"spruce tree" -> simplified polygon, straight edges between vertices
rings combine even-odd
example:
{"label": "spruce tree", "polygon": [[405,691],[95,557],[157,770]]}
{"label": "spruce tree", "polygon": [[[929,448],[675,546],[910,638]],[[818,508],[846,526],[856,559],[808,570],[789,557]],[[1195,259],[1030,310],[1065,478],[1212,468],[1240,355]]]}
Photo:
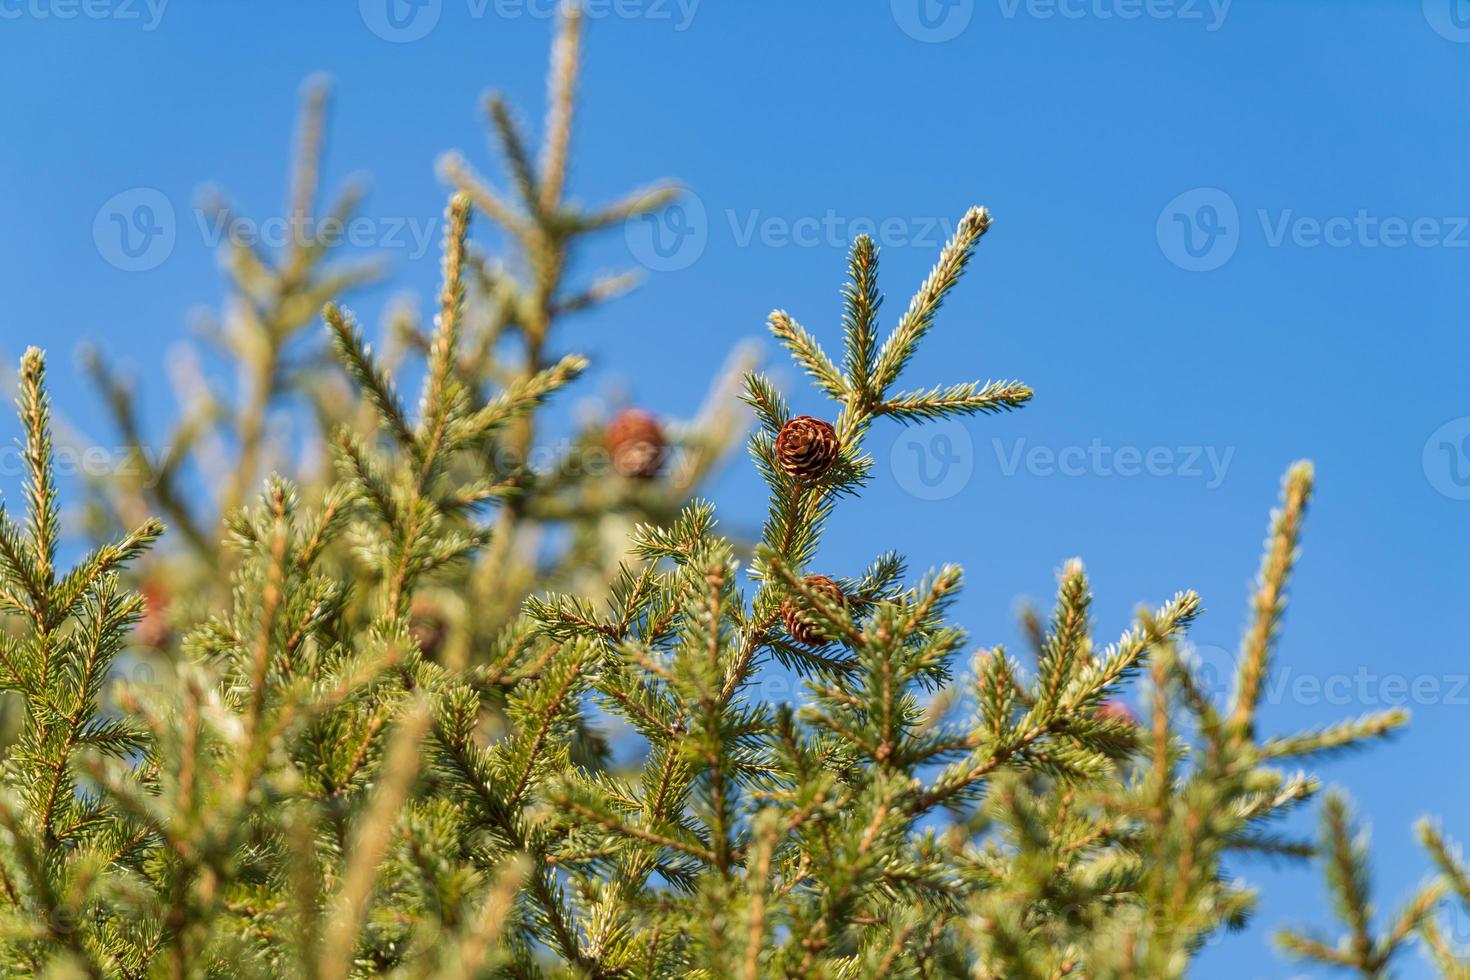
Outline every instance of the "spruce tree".
{"label": "spruce tree", "polygon": [[[1204,683],[1187,641],[1201,599],[1186,590],[1140,612],[1109,644],[1095,638],[1089,578],[1078,560],[1061,566],[1054,612],[1022,621],[1030,650],[975,649],[950,612],[963,580],[955,565],[914,576],[900,554],[874,554],[866,568],[830,568],[821,544],[832,517],[879,477],[865,447],[876,426],[1013,412],[1033,396],[1019,381],[904,380],[992,222],[984,208],[968,211],[901,313],[885,322],[875,243],[853,242],[835,334],[775,311],[768,326],[823,402],[824,416],[795,416],[769,376],[744,371],[738,395],[755,419],[747,448],[767,491],[767,515],[754,541],[729,538],[697,489],[742,427],[722,400],[682,428],[638,410],[589,427],[550,469],[529,465],[549,404],[578,383],[588,361],[563,349],[559,321],[630,286],[626,275],[571,286],[568,260],[582,239],[673,199],[663,188],[584,212],[566,196],[580,38],[575,10],[560,25],[540,157],[501,100],[488,107],[511,177],[507,195],[450,157],[442,280],[432,324],[399,315],[387,350],[375,350],[343,301],[367,271],[331,272],[311,246],[274,256],[234,250],[229,336],[246,381],[236,402],[195,406],[174,435],[186,450],[217,438],[234,452],[219,499],[202,499],[191,453],[144,481],[98,487],[89,527],[97,534],[144,508],[172,525],[145,517],[61,570],[62,517],[42,354],[28,351],[20,367],[25,519],[0,511],[0,681],[20,719],[0,781],[0,968],[5,975],[69,977],[1180,977],[1209,939],[1249,922],[1256,897],[1235,873],[1242,854],[1323,859],[1343,939],[1283,932],[1288,954],[1381,977],[1416,938],[1445,977],[1470,975],[1435,913],[1447,896],[1470,906],[1470,872],[1435,825],[1420,828],[1437,875],[1383,924],[1372,911],[1365,850],[1342,795],[1327,796],[1321,845],[1284,835],[1279,819],[1319,793],[1313,761],[1388,735],[1407,718],[1390,710],[1291,735],[1265,734],[1260,722],[1314,481],[1309,464],[1291,467],[1272,518],[1230,694],[1218,701]],[[329,467],[295,466],[266,437],[265,419],[293,399],[322,430]],[[323,103],[311,96],[291,212],[304,220],[314,206]],[[146,442],[129,389],[99,357],[95,367],[136,456]],[[509,233],[518,262],[496,262],[476,250],[471,226],[487,219]],[[630,763],[610,754],[605,734],[616,725],[635,733],[641,750]],[[798,676],[799,696],[767,697],[763,679]],[[147,661],[156,676],[117,677],[117,666]],[[603,471],[577,465],[596,449],[609,454]]]}

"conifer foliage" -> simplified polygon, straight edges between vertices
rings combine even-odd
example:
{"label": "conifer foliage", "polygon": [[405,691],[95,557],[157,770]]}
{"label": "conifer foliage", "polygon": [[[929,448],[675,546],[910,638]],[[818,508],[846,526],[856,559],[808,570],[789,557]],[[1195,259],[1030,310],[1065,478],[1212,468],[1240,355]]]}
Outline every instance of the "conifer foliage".
{"label": "conifer foliage", "polygon": [[[25,519],[0,512],[0,688],[22,708],[0,786],[0,972],[13,976],[182,977],[1177,977],[1212,938],[1249,920],[1255,896],[1234,871],[1240,855],[1323,856],[1344,939],[1283,932],[1287,953],[1376,977],[1417,937],[1446,977],[1470,974],[1435,914],[1446,895],[1470,905],[1470,873],[1435,826],[1420,830],[1439,874],[1380,930],[1371,911],[1364,850],[1343,797],[1327,797],[1321,846],[1282,834],[1278,821],[1318,792],[1310,761],[1388,734],[1406,719],[1393,710],[1290,735],[1264,735],[1258,714],[1273,666],[1314,475],[1306,463],[1291,468],[1272,522],[1230,693],[1222,702],[1206,686],[1187,642],[1201,600],[1184,591],[1142,612],[1108,644],[1094,639],[1089,579],[1077,560],[1062,566],[1054,612],[1024,619],[1029,652],[973,648],[949,615],[963,577],[954,565],[912,577],[899,554],[876,554],[863,569],[826,566],[822,541],[832,517],[877,477],[866,443],[875,425],[1011,412],[1033,396],[1015,380],[900,384],[992,223],[985,209],[968,212],[903,311],[885,324],[877,247],[865,237],[851,245],[836,359],[788,312],[768,320],[826,410],[797,417],[767,375],[746,373],[741,394],[756,419],[749,454],[767,489],[767,516],[753,544],[727,538],[690,476],[660,473],[665,432],[646,412],[624,413],[604,443],[637,445],[637,463],[594,478],[522,466],[542,408],[576,382],[588,361],[550,352],[553,322],[622,288],[622,279],[567,293],[561,285],[572,240],[668,201],[662,190],[587,214],[563,203],[579,37],[573,12],[557,42],[546,148],[534,163],[506,106],[491,102],[519,205],[450,160],[441,288],[431,328],[409,330],[424,358],[420,396],[410,409],[398,360],[373,350],[352,314],[334,300],[322,312],[332,357],[356,395],[332,420],[330,472],[266,478],[254,501],[227,509],[216,554],[210,521],[159,483],[155,502],[184,522],[186,561],[225,583],[156,660],[162,679],[108,682],[117,665],[145,655],[129,639],[144,602],[127,584],[164,528],[151,519],[59,571],[61,518],[42,354],[30,350],[21,365]],[[563,522],[585,543],[634,512],[618,562],[577,547],[552,570],[522,554],[537,524]],[[512,231],[530,274],[524,283],[475,252],[470,226],[481,217]],[[423,611],[468,602],[451,647]],[[605,732],[630,731],[640,748],[630,762],[608,752]],[[707,471],[724,436],[685,436]],[[520,356],[507,371],[500,343],[514,333]],[[1146,696],[1141,721],[1123,703],[1134,690]],[[343,281],[306,291],[335,298]],[[764,682],[793,677],[797,695]]]}

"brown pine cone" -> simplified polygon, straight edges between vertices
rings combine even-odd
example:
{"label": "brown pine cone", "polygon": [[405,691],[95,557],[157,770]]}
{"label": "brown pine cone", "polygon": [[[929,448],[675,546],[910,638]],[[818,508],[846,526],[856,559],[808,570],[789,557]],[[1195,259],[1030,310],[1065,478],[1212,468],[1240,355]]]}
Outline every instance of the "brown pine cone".
{"label": "brown pine cone", "polygon": [[144,598],[143,614],[135,635],[138,642],[142,646],[159,649],[165,648],[171,640],[173,632],[169,617],[169,609],[171,605],[171,595],[163,583],[155,579],[150,579],[141,586],[140,590]]}
{"label": "brown pine cone", "polygon": [[799,481],[810,482],[818,480],[832,468],[839,455],[839,443],[834,427],[826,421],[805,415],[792,418],[783,425],[775,441],[775,457],[781,468],[789,475]]}
{"label": "brown pine cone", "polygon": [[1128,724],[1137,726],[1138,720],[1132,709],[1125,703],[1116,699],[1110,699],[1101,703],[1095,710],[1095,716],[1102,720]]}
{"label": "brown pine cone", "polygon": [[[798,594],[790,594],[783,601],[781,611],[787,631],[797,643],[807,646],[820,646],[830,639],[824,628],[809,609],[804,598]],[[846,602],[845,597],[839,586],[830,578],[820,575],[810,575],[803,578],[803,584],[807,589],[821,594],[838,603]]]}
{"label": "brown pine cone", "polygon": [[604,434],[613,469],[622,476],[637,479],[650,479],[656,476],[663,462],[667,448],[662,428],[650,413],[637,409],[625,409],[617,414],[608,425]]}
{"label": "brown pine cone", "polygon": [[442,651],[449,632],[449,625],[437,603],[425,597],[416,597],[413,601],[410,612],[409,630],[410,634],[419,647],[425,658],[431,661],[437,661]]}

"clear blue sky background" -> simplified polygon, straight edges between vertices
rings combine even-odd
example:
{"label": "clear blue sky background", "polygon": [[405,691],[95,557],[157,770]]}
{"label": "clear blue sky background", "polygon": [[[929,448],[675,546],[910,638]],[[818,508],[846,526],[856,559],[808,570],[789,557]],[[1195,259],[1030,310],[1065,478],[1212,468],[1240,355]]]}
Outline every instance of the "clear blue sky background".
{"label": "clear blue sky background", "polygon": [[[1390,906],[1425,873],[1410,827],[1422,813],[1442,813],[1452,834],[1470,839],[1462,765],[1470,741],[1465,558],[1470,390],[1465,383],[1470,49],[1470,9],[1457,20],[1447,0],[1235,0],[1223,13],[1203,2],[964,0],[926,29],[913,2],[714,2],[626,0],[590,25],[574,193],[593,202],[666,174],[696,191],[685,217],[697,236],[635,295],[575,324],[561,341],[598,361],[592,392],[622,378],[638,400],[672,416],[691,413],[733,343],[762,334],[766,312],[781,305],[837,347],[838,291],[848,235],[878,222],[892,317],[932,262],[941,234],[973,202],[991,207],[997,223],[908,380],[920,385],[983,376],[1024,378],[1038,395],[1023,413],[964,424],[944,443],[908,443],[881,429],[873,442],[882,479],[838,514],[822,563],[846,574],[888,547],[906,548],[916,569],[954,560],[970,571],[959,615],[978,643],[1014,642],[1017,599],[1047,599],[1062,561],[1077,554],[1089,563],[1104,638],[1124,628],[1132,608],[1193,586],[1208,605],[1194,636],[1220,659],[1235,646],[1269,508],[1290,460],[1315,459],[1320,480],[1280,658],[1290,677],[1347,686],[1276,690],[1266,725],[1281,732],[1410,699],[1414,723],[1397,743],[1327,765],[1326,776],[1351,788],[1372,825],[1382,906]],[[215,180],[251,215],[279,211],[299,82],[320,69],[337,81],[327,186],[361,170],[373,177],[367,215],[436,227],[446,193],[432,171],[437,153],[457,147],[491,173],[478,100],[493,85],[540,119],[548,4],[440,0],[432,31],[397,42],[372,4],[171,0],[158,21],[139,0],[0,0],[0,340],[8,356],[34,341],[52,350],[55,396],[67,417],[105,440],[104,413],[69,353],[91,338],[156,378],[167,346],[185,336],[186,310],[221,300],[214,258],[190,210],[198,187]],[[1208,952],[1200,976],[1301,976],[1267,948],[1268,926],[1322,917],[1319,875],[1246,862],[1238,870],[1266,890],[1255,927]],[[126,272],[94,223],[108,199],[137,187],[156,190],[176,212],[174,244],[154,269]],[[396,289],[432,296],[438,256],[386,242],[391,279],[353,301],[369,325]],[[753,524],[765,506],[757,481],[741,463],[716,488],[727,521]],[[613,269],[650,254],[641,228],[610,233],[582,270]],[[170,398],[161,382],[147,391],[150,418],[166,417]],[[1122,449],[1155,455],[1135,472]],[[1414,955],[1400,974],[1424,975]]]}

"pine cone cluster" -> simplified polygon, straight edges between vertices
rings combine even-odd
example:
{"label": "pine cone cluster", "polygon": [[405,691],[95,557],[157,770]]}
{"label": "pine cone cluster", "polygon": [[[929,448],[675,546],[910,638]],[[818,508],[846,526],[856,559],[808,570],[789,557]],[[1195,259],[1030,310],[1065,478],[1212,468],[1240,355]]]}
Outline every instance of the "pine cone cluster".
{"label": "pine cone cluster", "polygon": [[625,409],[617,414],[606,428],[604,436],[613,469],[622,476],[635,479],[651,479],[658,474],[667,451],[667,445],[662,428],[653,415],[640,409]]}
{"label": "pine cone cluster", "polygon": [[778,464],[788,475],[801,482],[811,482],[821,479],[832,467],[838,458],[840,446],[834,427],[824,420],[805,415],[792,418],[783,425],[775,442],[775,456]]}
{"label": "pine cone cluster", "polygon": [[[798,594],[790,594],[783,601],[781,611],[787,631],[796,642],[805,646],[819,646],[831,639],[802,596]],[[846,599],[840,587],[830,578],[820,575],[810,575],[803,578],[803,585],[809,590],[820,594],[837,603],[844,603]]]}

